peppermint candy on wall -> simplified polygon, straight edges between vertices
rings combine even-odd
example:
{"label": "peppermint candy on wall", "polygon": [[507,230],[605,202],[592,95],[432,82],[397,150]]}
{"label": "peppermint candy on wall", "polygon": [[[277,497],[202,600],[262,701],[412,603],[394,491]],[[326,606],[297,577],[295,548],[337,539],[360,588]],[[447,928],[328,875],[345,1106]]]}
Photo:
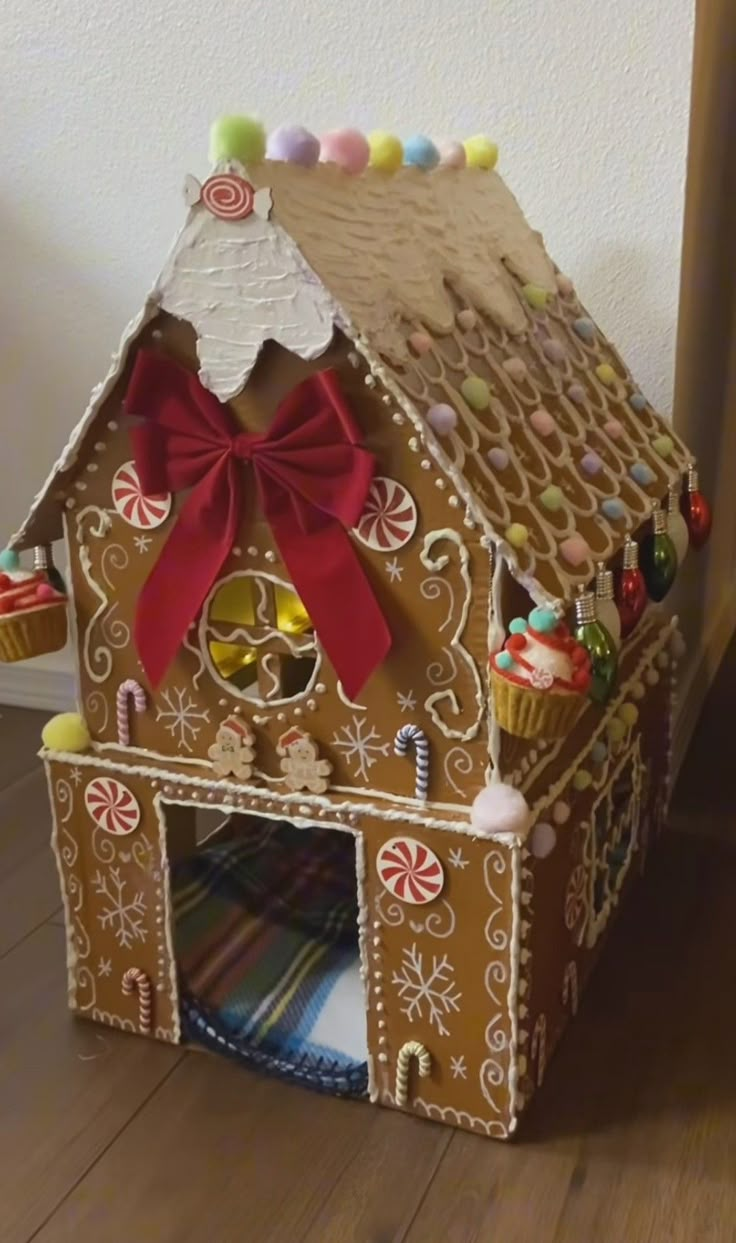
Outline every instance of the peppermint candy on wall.
{"label": "peppermint candy on wall", "polygon": [[395,551],[406,545],[414,534],[417,524],[417,510],[415,502],[408,490],[399,482],[390,478],[378,476],[373,481],[359,522],[354,531],[363,544],[374,550],[385,552]]}
{"label": "peppermint candy on wall", "polygon": [[381,847],[378,853],[376,865],[379,878],[384,888],[393,896],[404,902],[414,905],[423,905],[432,901],[441,894],[444,883],[444,868],[434,852],[417,840],[410,837],[393,837]]}
{"label": "peppermint candy on wall", "polygon": [[85,805],[87,811],[95,823],[105,831],[116,836],[123,836],[131,833],[137,828],[140,821],[140,807],[130,790],[120,782],[112,778],[100,777],[92,780],[87,786],[85,792]]}
{"label": "peppermint candy on wall", "polygon": [[162,524],[169,515],[171,508],[171,495],[167,493],[147,496],[143,493],[134,461],[129,461],[121,466],[114,474],[112,484],[112,500],[116,511],[129,525],[142,530],[155,528]]}
{"label": "peppermint candy on wall", "polygon": [[241,177],[233,174],[216,174],[207,179],[202,187],[201,200],[210,212],[218,218],[226,220],[238,220],[246,218],[254,209],[255,192],[250,183]]}

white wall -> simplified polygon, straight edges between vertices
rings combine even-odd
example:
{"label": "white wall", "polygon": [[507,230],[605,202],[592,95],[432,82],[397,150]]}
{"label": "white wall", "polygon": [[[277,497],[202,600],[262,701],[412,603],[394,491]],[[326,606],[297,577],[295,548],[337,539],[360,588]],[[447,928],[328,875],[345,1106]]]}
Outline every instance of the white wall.
{"label": "white wall", "polygon": [[666,408],[671,398],[692,31],[692,0],[462,0],[208,0],[207,5],[168,0],[4,0],[0,25],[0,128],[3,156],[0,190],[0,407],[4,450],[0,472],[0,534],[14,530],[101,373],[125,323],[141,303],[181,217],[180,188],[185,172],[206,173],[207,122],[221,111],[258,111],[269,126],[294,119],[317,131],[339,124],[456,136],[487,130],[501,145],[501,169],[563,269],[573,275],[585,301],[619,344],[649,395]]}

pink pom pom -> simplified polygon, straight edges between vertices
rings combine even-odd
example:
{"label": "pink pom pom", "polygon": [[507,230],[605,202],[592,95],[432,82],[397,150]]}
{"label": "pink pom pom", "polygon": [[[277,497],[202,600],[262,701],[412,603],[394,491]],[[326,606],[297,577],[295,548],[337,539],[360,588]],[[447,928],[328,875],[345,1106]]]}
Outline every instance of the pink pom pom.
{"label": "pink pom pom", "polygon": [[562,801],[557,801],[552,810],[552,816],[555,823],[560,826],[565,824],[569,820],[571,812],[570,805]]}
{"label": "pink pom pom", "polygon": [[467,156],[464,145],[460,142],[449,141],[441,145],[439,151],[440,157],[439,166],[456,169],[461,169],[465,167],[467,162]]}
{"label": "pink pom pom", "polygon": [[438,403],[430,408],[427,413],[427,421],[429,424],[438,435],[447,435],[454,429],[457,424],[457,413],[453,407],[445,403]]}
{"label": "pink pom pom", "polygon": [[611,439],[619,439],[624,431],[623,424],[618,420],[614,418],[607,421],[604,425],[604,431]]}
{"label": "pink pom pom", "polygon": [[541,408],[532,412],[529,418],[530,423],[533,428],[540,436],[545,437],[551,435],[556,429],[555,421],[550,412]]}
{"label": "pink pom pom", "polygon": [[530,841],[530,849],[532,854],[536,857],[541,859],[546,857],[551,853],[555,846],[557,838],[557,834],[555,829],[549,822],[541,822],[536,824],[531,834]]}
{"label": "pink pom pom", "polygon": [[485,787],[476,797],[471,808],[471,827],[474,833],[482,836],[499,835],[512,835],[525,841],[529,831],[531,818],[530,810],[522,792],[502,782]]}
{"label": "pink pom pom", "polygon": [[320,155],[320,143],[316,137],[303,127],[299,126],[282,126],[274,131],[268,138],[266,154],[269,159],[294,163],[306,167],[311,167],[317,163]]}
{"label": "pink pom pom", "polygon": [[43,602],[54,600],[58,597],[58,594],[50,584],[41,582],[36,588],[35,594],[38,601]]}
{"label": "pink pom pom", "polygon": [[426,332],[416,331],[411,334],[409,338],[409,343],[411,347],[417,355],[422,355],[430,351],[432,347],[432,339]]}
{"label": "pink pom pom", "polygon": [[543,341],[542,348],[544,353],[548,360],[554,363],[560,363],[564,361],[566,357],[566,351],[564,346],[560,341],[555,338],[548,338]]}
{"label": "pink pom pom", "polygon": [[565,560],[572,566],[577,568],[584,562],[592,557],[591,549],[586,541],[580,535],[575,535],[564,540],[560,545],[560,553]]}
{"label": "pink pom pom", "polygon": [[346,171],[353,174],[359,174],[367,167],[370,155],[370,150],[368,142],[364,135],[357,130],[347,129],[330,131],[322,137],[320,148],[320,160],[337,164]]}

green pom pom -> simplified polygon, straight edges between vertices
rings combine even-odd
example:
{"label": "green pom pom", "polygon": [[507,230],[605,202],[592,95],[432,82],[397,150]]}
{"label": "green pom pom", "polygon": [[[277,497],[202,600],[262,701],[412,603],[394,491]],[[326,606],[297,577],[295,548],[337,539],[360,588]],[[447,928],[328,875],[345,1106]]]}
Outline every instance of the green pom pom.
{"label": "green pom pom", "polygon": [[226,160],[235,160],[245,165],[262,161],[265,155],[266,139],[264,126],[252,117],[236,116],[223,116],[214,121],[210,129],[210,160],[214,163]]}
{"label": "green pom pom", "polygon": [[529,616],[529,623],[537,632],[544,633],[550,632],[554,630],[557,624],[557,619],[555,614],[551,610],[539,607],[533,609]]}
{"label": "green pom pom", "polygon": [[0,570],[8,572],[12,572],[18,570],[20,565],[20,559],[18,554],[15,550],[9,549],[5,549],[0,554]]}
{"label": "green pom pom", "polygon": [[509,630],[511,634],[524,633],[527,629],[527,621],[523,618],[519,617],[512,620],[509,624]]}

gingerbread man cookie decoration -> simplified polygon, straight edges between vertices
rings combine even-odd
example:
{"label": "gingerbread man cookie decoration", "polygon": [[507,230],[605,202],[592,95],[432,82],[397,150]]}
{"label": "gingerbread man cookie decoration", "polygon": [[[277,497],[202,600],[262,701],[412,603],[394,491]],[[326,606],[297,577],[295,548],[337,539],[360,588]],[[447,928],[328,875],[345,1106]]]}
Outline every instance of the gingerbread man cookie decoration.
{"label": "gingerbread man cookie decoration", "polygon": [[231,775],[242,780],[247,780],[251,778],[254,755],[254,736],[247,723],[236,717],[230,716],[219,725],[215,743],[208,748],[208,755],[212,762],[213,770],[218,776],[225,777]]}
{"label": "gingerbread man cookie decoration", "polygon": [[284,776],[284,781],[288,789],[295,791],[304,789],[316,794],[322,793],[327,790],[329,784],[328,777],[332,770],[332,766],[329,761],[319,758],[317,746],[310,735],[296,728],[291,728],[280,737],[277,748],[278,754],[282,757],[280,766]]}

